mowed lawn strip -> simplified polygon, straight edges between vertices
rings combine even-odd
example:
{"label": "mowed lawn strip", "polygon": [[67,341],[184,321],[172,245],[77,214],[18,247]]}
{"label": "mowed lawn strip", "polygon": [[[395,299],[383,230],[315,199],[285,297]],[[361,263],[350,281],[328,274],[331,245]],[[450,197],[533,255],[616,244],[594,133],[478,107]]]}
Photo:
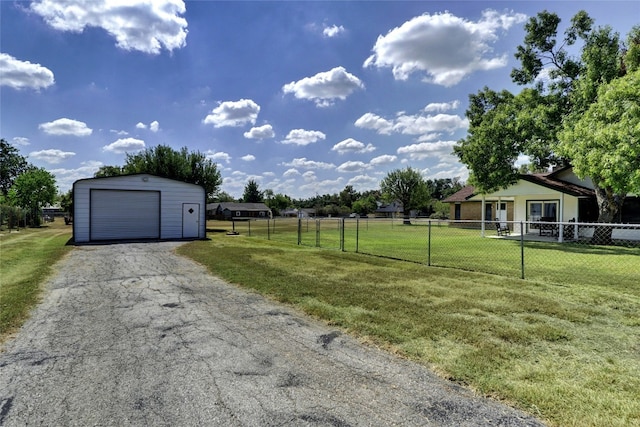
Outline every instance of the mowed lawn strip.
{"label": "mowed lawn strip", "polygon": [[591,283],[584,285],[536,282],[443,268],[431,268],[417,264],[358,254],[319,249],[220,233],[210,233],[211,240],[190,243],[179,248],[178,252],[206,265],[212,273],[229,281],[258,291],[281,302],[287,303],[371,342],[431,367],[443,376],[471,388],[484,395],[504,400],[556,426],[619,426],[640,425],[640,290],[623,286],[619,288]]}
{"label": "mowed lawn strip", "polygon": [[52,266],[72,248],[66,244],[71,236],[71,227],[65,226],[62,219],[43,227],[22,229],[18,232],[12,232],[4,231],[0,232],[0,343],[4,341],[11,332],[20,327],[28,317],[30,309],[39,301],[42,288],[42,284],[52,271]]}

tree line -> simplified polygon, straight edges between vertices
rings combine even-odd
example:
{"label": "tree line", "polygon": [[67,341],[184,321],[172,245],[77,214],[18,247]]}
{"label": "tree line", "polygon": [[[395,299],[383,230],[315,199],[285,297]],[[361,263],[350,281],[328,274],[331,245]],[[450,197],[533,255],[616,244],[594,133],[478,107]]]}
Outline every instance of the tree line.
{"label": "tree line", "polygon": [[53,204],[57,197],[57,190],[55,177],[43,168],[38,168],[27,162],[26,158],[19,154],[19,150],[4,139],[0,139],[0,225],[7,221],[9,228],[29,225],[33,227],[41,226],[41,208],[48,204]]}

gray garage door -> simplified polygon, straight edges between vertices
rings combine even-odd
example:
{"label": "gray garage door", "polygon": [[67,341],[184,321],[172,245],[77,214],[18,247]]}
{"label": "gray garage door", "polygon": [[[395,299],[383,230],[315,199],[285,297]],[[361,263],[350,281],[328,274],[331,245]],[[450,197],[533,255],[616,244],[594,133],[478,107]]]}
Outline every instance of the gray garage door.
{"label": "gray garage door", "polygon": [[160,237],[160,192],[156,191],[96,190],[91,191],[90,226],[90,240],[154,239]]}

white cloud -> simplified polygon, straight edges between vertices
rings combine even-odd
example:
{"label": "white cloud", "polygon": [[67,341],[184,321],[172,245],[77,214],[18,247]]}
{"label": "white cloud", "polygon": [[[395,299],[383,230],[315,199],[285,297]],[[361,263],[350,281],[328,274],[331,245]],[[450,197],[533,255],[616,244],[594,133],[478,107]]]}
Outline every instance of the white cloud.
{"label": "white cloud", "polygon": [[244,137],[250,139],[263,139],[274,138],[275,134],[271,125],[266,123],[265,125],[251,128],[249,131],[244,133]]}
{"label": "white cloud", "polygon": [[313,161],[303,157],[304,158],[294,158],[292,162],[286,163],[282,163],[282,165],[295,168],[312,169],[331,169],[335,168],[335,165],[331,163]]}
{"label": "white cloud", "polygon": [[356,120],[355,125],[356,127],[375,130],[380,134],[390,134],[393,129],[393,122],[383,118],[375,114],[371,113],[366,113],[362,116]]}
{"label": "white cloud", "polygon": [[110,144],[102,147],[103,151],[111,152],[120,154],[122,153],[138,151],[145,149],[145,144],[143,140],[132,138],[123,138],[117,140]]}
{"label": "white cloud", "polygon": [[115,134],[119,136],[125,136],[129,134],[127,131],[121,130],[110,129],[110,131],[108,132]]}
{"label": "white cloud", "polygon": [[469,125],[468,120],[458,115],[446,114],[442,113],[434,115],[425,114],[421,113],[413,115],[408,115],[404,112],[399,112],[396,117],[390,120],[371,113],[366,113],[355,122],[356,127],[371,129],[380,134],[390,134],[393,132],[411,135],[422,135],[422,139],[430,140],[438,137],[441,132],[453,133],[457,131],[467,129]]}
{"label": "white cloud", "polygon": [[468,120],[457,115],[443,114],[442,113],[434,116],[429,115],[425,116],[419,115],[401,115],[396,118],[393,130],[399,133],[413,135],[422,135],[434,132],[445,132],[452,133],[459,130],[468,128]]}
{"label": "white cloud", "polygon": [[247,124],[255,124],[258,114],[260,110],[260,106],[250,99],[241,99],[238,101],[228,101],[220,103],[203,121],[206,124],[213,124],[215,128],[228,126],[233,127],[238,127]]}
{"label": "white cloud", "polygon": [[136,128],[141,129],[146,129],[147,127],[147,125],[141,122],[139,122],[136,124]]}
{"label": "white cloud", "polygon": [[340,154],[353,153],[365,153],[375,151],[375,147],[371,144],[367,144],[365,147],[365,144],[352,138],[349,138],[334,145],[331,150],[336,151]]}
{"label": "white cloud", "polygon": [[454,141],[439,141],[437,142],[426,142],[400,147],[397,149],[397,153],[400,154],[407,155],[410,160],[421,160],[430,157],[443,155],[448,155],[452,152],[453,146],[457,143]]}
{"label": "white cloud", "polygon": [[297,129],[293,129],[288,133],[286,137],[281,143],[286,144],[293,144],[303,146],[316,142],[320,140],[324,140],[326,136],[323,132],[312,130]]}
{"label": "white cloud", "polygon": [[360,192],[369,190],[378,189],[380,180],[377,178],[365,174],[363,175],[358,175],[350,179],[346,184],[353,186],[355,190]]}
{"label": "white cloud", "polygon": [[62,118],[51,122],[40,124],[38,127],[46,133],[50,135],[65,136],[87,136],[91,135],[93,131],[83,122],[66,118]]}
{"label": "white cloud", "polygon": [[210,159],[217,162],[218,161],[223,161],[228,164],[231,160],[232,158],[228,153],[224,152],[217,152],[210,150],[209,149],[206,153],[206,158]]}
{"label": "white cloud", "polygon": [[334,25],[330,26],[325,26],[323,30],[323,36],[330,38],[335,37],[345,32],[345,28],[341,25],[340,26]]}
{"label": "white cloud", "polygon": [[364,85],[357,77],[347,72],[344,68],[340,66],[326,72],[319,73],[314,76],[304,78],[296,82],[291,82],[282,87],[284,94],[293,93],[296,98],[303,99],[313,100],[318,107],[327,107],[333,105],[336,99],[343,100],[357,89],[363,89]]}
{"label": "white cloud", "polygon": [[31,4],[30,8],[42,17],[52,27],[57,30],[80,33],[87,27],[102,28],[114,38],[118,47],[128,51],[135,50],[151,54],[158,54],[163,48],[170,51],[186,46],[187,21],[181,16],[186,10],[183,0],[135,0],[119,1],[97,0],[88,1],[80,0],[40,0]]}
{"label": "white cloud", "polygon": [[28,61],[22,61],[17,59],[10,55],[4,53],[0,53],[0,86],[7,86],[16,89],[23,89],[28,88],[38,90],[42,88],[46,88],[54,84],[54,75],[52,71],[45,67],[39,64],[35,64]]}
{"label": "white cloud", "polygon": [[29,138],[23,137],[15,137],[11,139],[14,145],[22,146],[26,146],[30,145],[30,143]]}
{"label": "white cloud", "polygon": [[406,80],[413,72],[424,72],[426,81],[448,87],[455,85],[468,75],[479,70],[489,70],[507,66],[507,54],[495,56],[492,52],[491,43],[496,41],[500,30],[507,30],[514,25],[524,22],[527,18],[525,14],[507,13],[500,14],[492,10],[485,10],[480,20],[476,22],[458,17],[448,12],[431,15],[427,13],[414,18],[391,30],[384,36],[379,36],[372,50],[373,54],[365,61],[364,66],[391,67],[395,78],[399,80]]}
{"label": "white cloud", "polygon": [[294,168],[291,168],[289,169],[283,173],[283,177],[288,177],[300,175],[300,173],[298,170]]}
{"label": "white cloud", "polygon": [[257,158],[254,155],[248,154],[242,157],[241,156],[241,160],[249,162],[252,161],[253,161]]}
{"label": "white cloud", "polygon": [[447,111],[453,109],[457,109],[461,103],[457,100],[455,100],[450,102],[444,103],[431,103],[427,105],[424,109],[425,112],[440,112]]}
{"label": "white cloud", "polygon": [[369,169],[369,165],[363,162],[359,161],[347,161],[337,167],[336,171],[344,173],[346,172],[350,173],[357,172],[361,172],[367,169]]}
{"label": "white cloud", "polygon": [[393,155],[382,155],[372,159],[369,163],[372,166],[381,166],[393,163],[393,162],[397,161],[397,156]]}
{"label": "white cloud", "polygon": [[47,149],[29,153],[29,157],[33,158],[52,164],[57,164],[71,157],[75,156],[76,153],[72,152],[66,152],[56,149]]}
{"label": "white cloud", "polygon": [[159,128],[159,123],[158,121],[154,121],[150,123],[149,126],[150,131],[154,132],[154,133],[158,132]]}
{"label": "white cloud", "polygon": [[79,168],[73,169],[48,169],[55,176],[58,187],[61,192],[65,192],[71,189],[74,182],[78,180],[92,177],[104,163],[97,161],[87,161],[81,163]]}

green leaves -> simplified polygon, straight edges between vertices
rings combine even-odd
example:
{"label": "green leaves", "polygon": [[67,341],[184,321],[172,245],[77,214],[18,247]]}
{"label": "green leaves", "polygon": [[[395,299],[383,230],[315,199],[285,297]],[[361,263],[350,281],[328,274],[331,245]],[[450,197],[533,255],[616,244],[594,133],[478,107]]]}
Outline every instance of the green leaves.
{"label": "green leaves", "polygon": [[567,126],[559,136],[561,142],[558,148],[559,152],[570,158],[576,174],[581,177],[590,177],[596,185],[609,188],[616,194],[626,195],[631,192],[640,192],[640,69],[599,88],[597,99],[573,126]]}
{"label": "green leaves", "polygon": [[418,208],[429,203],[431,195],[427,184],[420,172],[408,166],[406,169],[397,169],[388,173],[381,183],[381,190],[385,198],[389,201],[399,200],[403,205],[405,216],[409,215],[409,210]]}

